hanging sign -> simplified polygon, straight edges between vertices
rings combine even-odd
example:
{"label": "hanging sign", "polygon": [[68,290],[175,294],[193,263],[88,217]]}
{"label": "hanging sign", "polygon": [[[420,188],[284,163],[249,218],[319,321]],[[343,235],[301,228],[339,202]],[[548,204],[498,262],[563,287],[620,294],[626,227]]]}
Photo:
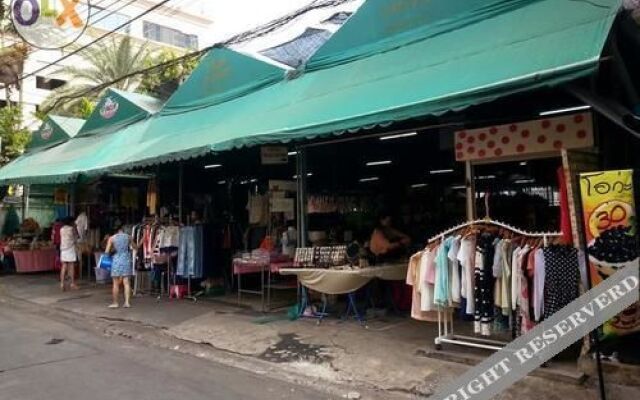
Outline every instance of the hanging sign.
{"label": "hanging sign", "polygon": [[455,149],[457,161],[469,161],[492,160],[509,157],[518,157],[545,153],[558,152],[563,149],[576,149],[594,147],[592,114],[587,112],[572,115],[501,125],[491,126],[477,129],[457,131],[455,135]]}
{"label": "hanging sign", "polygon": [[288,163],[288,151],[287,147],[283,146],[262,146],[261,149],[261,161],[262,165],[280,165]]}
{"label": "hanging sign", "polygon": [[[635,208],[633,185],[633,170],[620,170],[579,174],[582,203],[584,226],[590,263],[592,287],[597,285],[622,268],[626,266],[640,267],[637,237],[637,224]],[[627,335],[636,332],[640,332],[640,303],[636,303],[604,324],[602,333],[604,337]]]}

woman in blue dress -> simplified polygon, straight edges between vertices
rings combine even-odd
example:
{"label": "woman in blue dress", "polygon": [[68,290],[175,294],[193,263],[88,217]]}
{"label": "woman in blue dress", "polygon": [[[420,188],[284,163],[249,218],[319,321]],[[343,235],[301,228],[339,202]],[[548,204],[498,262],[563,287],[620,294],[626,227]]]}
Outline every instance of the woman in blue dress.
{"label": "woman in blue dress", "polygon": [[109,238],[106,249],[107,253],[112,254],[112,261],[111,274],[113,281],[113,287],[112,291],[113,301],[109,308],[119,308],[119,289],[122,284],[124,287],[124,308],[130,308],[131,288],[130,277],[133,276],[132,255],[132,244],[131,237],[125,233],[122,225],[114,235]]}

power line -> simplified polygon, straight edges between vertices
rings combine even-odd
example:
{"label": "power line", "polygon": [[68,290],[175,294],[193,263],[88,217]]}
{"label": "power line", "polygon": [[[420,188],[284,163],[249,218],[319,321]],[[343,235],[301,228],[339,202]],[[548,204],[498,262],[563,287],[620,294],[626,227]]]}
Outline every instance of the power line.
{"label": "power line", "polygon": [[163,0],[136,16],[131,18],[130,20],[109,31],[87,44],[80,47],[56,60],[34,71],[24,75],[15,81],[15,84],[27,78],[35,75],[55,65],[60,62],[65,60],[97,43],[112,34],[136,20],[150,13],[156,9],[172,0]]}
{"label": "power line", "polygon": [[235,35],[224,41],[204,48],[200,50],[188,53],[180,57],[143,69],[129,73],[111,81],[100,84],[90,88],[82,92],[71,95],[59,97],[51,106],[49,111],[56,108],[59,103],[65,100],[72,100],[84,97],[94,92],[103,90],[119,82],[137,75],[151,72],[165,68],[189,59],[199,57],[214,48],[219,48],[228,46],[233,44],[237,44],[263,36],[294,20],[308,12],[319,9],[330,7],[335,7],[354,0],[314,0],[305,7],[270,22],[264,25],[242,33]]}

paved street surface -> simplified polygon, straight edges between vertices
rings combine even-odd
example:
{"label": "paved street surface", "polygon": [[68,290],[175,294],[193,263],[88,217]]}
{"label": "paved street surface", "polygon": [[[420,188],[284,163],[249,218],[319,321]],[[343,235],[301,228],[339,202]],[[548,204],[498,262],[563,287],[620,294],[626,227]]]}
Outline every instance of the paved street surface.
{"label": "paved street surface", "polygon": [[105,400],[220,399],[327,399],[329,396],[267,378],[174,352],[145,346],[120,338],[107,338],[46,318],[0,306],[0,400],[71,400],[78,399]]}

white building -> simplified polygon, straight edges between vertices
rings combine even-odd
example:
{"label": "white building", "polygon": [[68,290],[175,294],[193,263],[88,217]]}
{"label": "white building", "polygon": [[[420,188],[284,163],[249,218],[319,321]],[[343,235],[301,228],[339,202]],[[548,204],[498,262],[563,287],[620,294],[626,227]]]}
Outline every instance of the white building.
{"label": "white building", "polygon": [[[207,36],[210,32],[213,21],[204,13],[202,8],[198,6],[184,7],[185,0],[176,0],[160,7],[148,14],[132,22],[120,30],[118,34],[127,34],[141,41],[149,41],[152,45],[174,50],[177,54],[205,47],[208,43]],[[146,11],[160,1],[142,0],[131,1],[125,0],[92,0],[91,5],[92,9],[89,27],[77,43],[87,43],[139,15]],[[48,97],[51,91],[65,83],[65,77],[56,75],[55,71],[66,65],[76,65],[83,62],[81,58],[73,56],[24,80],[22,94],[25,120],[29,128],[35,129],[39,123],[34,117],[34,113],[42,102]],[[58,59],[65,54],[65,50],[46,50],[32,49],[25,63],[23,75],[29,74]],[[0,93],[0,108],[8,103],[3,89]],[[18,91],[13,91],[10,101],[18,103],[19,99]]]}

